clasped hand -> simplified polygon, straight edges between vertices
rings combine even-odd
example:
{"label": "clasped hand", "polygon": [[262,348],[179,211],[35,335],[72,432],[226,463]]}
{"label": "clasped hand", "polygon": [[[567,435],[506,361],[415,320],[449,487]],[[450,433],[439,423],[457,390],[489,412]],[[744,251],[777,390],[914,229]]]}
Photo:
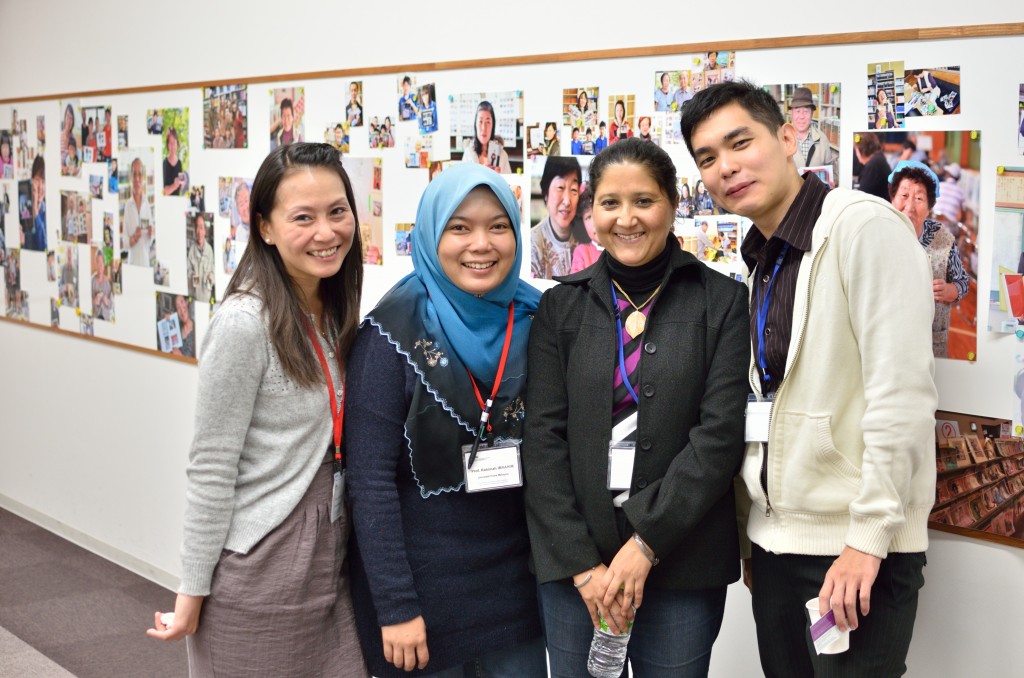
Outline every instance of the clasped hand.
{"label": "clasped hand", "polygon": [[633,540],[629,539],[619,550],[610,565],[599,564],[592,569],[576,575],[573,580],[576,585],[590,573],[592,579],[577,589],[587,607],[595,629],[600,628],[600,618],[604,619],[611,630],[621,633],[626,631],[637,610],[641,606],[646,579],[652,567],[651,563]]}

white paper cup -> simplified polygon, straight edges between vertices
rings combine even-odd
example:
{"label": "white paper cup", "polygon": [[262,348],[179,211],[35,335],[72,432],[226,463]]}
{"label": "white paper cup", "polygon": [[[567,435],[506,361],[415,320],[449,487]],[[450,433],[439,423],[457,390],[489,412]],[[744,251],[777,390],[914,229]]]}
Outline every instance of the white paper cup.
{"label": "white paper cup", "polygon": [[[840,631],[837,625],[833,631],[839,634],[832,642],[821,648],[816,648],[819,654],[838,654],[849,650],[849,628],[845,631]],[[818,598],[815,597],[806,602],[806,607],[810,620],[810,625],[813,626],[822,617],[819,613]]]}

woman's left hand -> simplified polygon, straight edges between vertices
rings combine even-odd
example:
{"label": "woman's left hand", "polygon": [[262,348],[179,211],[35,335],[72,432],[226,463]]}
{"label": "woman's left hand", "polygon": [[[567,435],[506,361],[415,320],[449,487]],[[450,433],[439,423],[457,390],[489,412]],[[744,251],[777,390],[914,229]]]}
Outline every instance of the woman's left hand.
{"label": "woman's left hand", "polygon": [[615,619],[620,628],[625,628],[625,622],[632,619],[642,602],[645,582],[653,565],[650,561],[631,537],[620,549],[598,583],[605,588],[603,600],[605,607],[609,609],[616,595],[622,590],[623,605],[620,611],[621,619]]}

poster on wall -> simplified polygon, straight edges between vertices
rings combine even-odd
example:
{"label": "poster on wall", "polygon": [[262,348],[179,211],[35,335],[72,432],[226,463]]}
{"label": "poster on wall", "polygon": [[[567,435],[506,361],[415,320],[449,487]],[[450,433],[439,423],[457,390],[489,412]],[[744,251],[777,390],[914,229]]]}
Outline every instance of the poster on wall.
{"label": "poster on wall", "polygon": [[[523,168],[524,150],[523,96],[521,91],[483,92],[458,94],[453,97],[451,111],[451,157],[453,161],[472,162],[484,165],[503,174],[516,173]],[[447,159],[438,155],[433,160]]]}
{"label": "poster on wall", "polygon": [[180,294],[156,292],[156,316],[157,348],[162,352],[190,358],[195,358],[195,342],[194,305],[192,301]]}
{"label": "poster on wall", "polygon": [[349,100],[346,105],[345,110],[346,121],[350,127],[363,127],[362,85],[362,81],[351,81],[348,86]]}
{"label": "poster on wall", "polygon": [[608,125],[609,143],[634,136],[635,94],[615,94],[609,97],[609,120]]}
{"label": "poster on wall", "polygon": [[[551,279],[555,276],[568,275],[573,269],[574,255],[580,244],[591,244],[578,209],[581,187],[586,179],[584,169],[577,157],[536,157],[530,164],[531,180],[531,275],[538,279]],[[576,260],[583,256],[582,249]]]}
{"label": "poster on wall", "polygon": [[285,87],[271,90],[270,130],[270,151],[281,145],[304,141],[304,120],[305,104],[303,87]]}
{"label": "poster on wall", "polygon": [[1024,167],[998,167],[995,179],[995,214],[991,274],[989,286],[989,332],[1015,333],[1024,322]]}
{"label": "poster on wall", "polygon": [[994,539],[1024,549],[1024,440],[1010,435],[1011,420],[942,411],[936,414],[936,500],[929,517],[929,526],[980,539]]}
{"label": "poster on wall", "polygon": [[350,150],[350,138],[349,133],[350,127],[347,121],[328,124],[324,132],[324,141],[332,146],[342,154],[347,154]]}
{"label": "poster on wall", "polygon": [[189,211],[186,216],[187,264],[187,273],[189,296],[196,301],[203,303],[211,303],[215,298],[215,263],[214,246],[215,240],[213,231],[214,217],[213,213],[195,212]]}
{"label": "poster on wall", "polygon": [[119,212],[121,236],[121,250],[127,254],[126,263],[135,266],[153,267],[156,262],[156,228],[153,206],[154,172],[154,150],[150,148],[123,149],[119,154]]}
{"label": "poster on wall", "polygon": [[90,250],[91,273],[90,278],[90,289],[92,309],[92,317],[97,320],[113,322],[115,318],[114,313],[114,303],[113,286],[110,274],[110,267],[106,260],[102,247],[92,246]]}
{"label": "poster on wall", "polygon": [[180,109],[164,109],[162,113],[163,120],[162,139],[162,191],[164,196],[179,196],[188,195],[189,181],[190,157],[188,141],[189,137],[189,108]]}
{"label": "poster on wall", "polygon": [[218,181],[218,211],[221,219],[228,219],[228,231],[223,250],[223,265],[225,273],[233,273],[248,243],[250,236],[250,200],[252,179],[233,177],[220,177]]}
{"label": "poster on wall", "polygon": [[78,108],[78,99],[74,100],[58,102],[60,110],[62,111],[61,122],[60,160],[61,166],[60,174],[64,176],[79,176],[81,165],[80,149],[82,144],[81,131],[77,124]]}
{"label": "poster on wall", "polygon": [[382,116],[373,115],[367,127],[369,149],[390,148],[395,146],[395,129],[392,123],[392,116],[388,115]]}
{"label": "poster on wall", "polygon": [[380,158],[350,158],[345,159],[345,166],[356,198],[356,207],[359,223],[364,264],[377,266],[384,265],[383,212],[383,179],[382,162]]}
{"label": "poster on wall", "polygon": [[204,149],[240,149],[248,147],[248,115],[247,84],[237,84],[203,88],[203,131]]}
{"label": "poster on wall", "polygon": [[21,247],[28,250],[43,251],[47,250],[48,237],[46,211],[46,200],[45,159],[40,154],[33,163],[32,178],[18,182],[18,217],[21,229]]}
{"label": "poster on wall", "polygon": [[61,223],[60,240],[68,242],[87,243],[91,241],[92,225],[92,214],[91,199],[89,194],[72,191],[61,191]]}
{"label": "poster on wall", "polygon": [[906,114],[908,118],[959,114],[961,110],[960,83],[960,66],[946,66],[944,67],[916,68],[906,68],[904,91],[907,97]]}
{"label": "poster on wall", "polygon": [[83,162],[92,163],[105,162],[112,156],[113,134],[110,106],[83,106],[80,111],[81,119],[81,145],[80,150]]}
{"label": "poster on wall", "polygon": [[867,64],[867,96],[868,130],[892,129],[904,127],[905,105],[904,85],[905,81],[904,63],[900,61]]}
{"label": "poster on wall", "polygon": [[61,305],[75,309],[79,306],[78,281],[78,250],[75,244],[61,242],[57,245],[58,285],[58,298]]}

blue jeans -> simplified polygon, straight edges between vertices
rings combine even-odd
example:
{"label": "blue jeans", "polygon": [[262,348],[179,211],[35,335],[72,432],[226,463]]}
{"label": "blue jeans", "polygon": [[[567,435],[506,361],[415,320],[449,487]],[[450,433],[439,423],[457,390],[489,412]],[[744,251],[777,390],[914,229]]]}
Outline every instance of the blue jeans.
{"label": "blue jeans", "polygon": [[[711,589],[688,591],[645,590],[642,604],[636,615],[628,648],[628,661],[636,678],[705,678],[708,673],[712,646],[721,628],[726,597],[726,586]],[[552,678],[588,678],[587,661],[594,630],[589,614],[581,597],[569,581],[548,582],[540,586],[541,605]]]}
{"label": "blue jeans", "polygon": [[435,678],[546,678],[547,672],[544,643],[541,637],[511,647],[498,650],[482,655],[459,666],[451,667],[435,674],[429,674]]}

